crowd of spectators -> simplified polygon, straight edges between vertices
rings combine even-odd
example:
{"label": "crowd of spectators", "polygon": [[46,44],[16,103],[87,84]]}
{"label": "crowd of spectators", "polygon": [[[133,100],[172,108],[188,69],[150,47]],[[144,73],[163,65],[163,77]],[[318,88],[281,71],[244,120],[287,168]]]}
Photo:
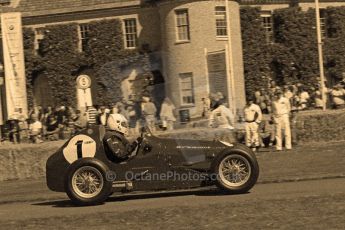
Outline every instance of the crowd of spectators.
{"label": "crowd of spectators", "polygon": [[[2,126],[1,141],[8,140],[14,143],[27,142],[39,143],[44,141],[51,140],[65,139],[75,134],[89,125],[102,125],[106,126],[107,119],[110,114],[120,113],[128,120],[130,134],[137,134],[142,126],[148,126],[153,132],[157,129],[164,130],[173,130],[176,123],[176,109],[170,98],[165,98],[158,111],[155,103],[152,102],[150,97],[144,96],[141,101],[136,103],[123,101],[117,103],[109,106],[89,106],[83,111],[77,110],[71,107],[61,106],[43,108],[38,106],[31,110],[28,115],[28,119],[21,117],[10,119]],[[322,109],[324,105],[328,108],[332,108],[336,109],[345,107],[345,79],[330,88],[325,88],[324,93],[326,96],[326,101],[322,100],[322,93],[320,88],[316,87],[308,87],[300,83],[296,84],[278,86],[275,81],[271,81],[267,88],[263,88],[253,93],[253,102],[261,108],[262,116],[262,121],[259,127],[261,146],[273,145],[275,137],[273,123],[272,119],[274,98],[277,92],[282,92],[284,98],[289,100],[291,107],[291,114],[290,118],[292,127],[294,123],[295,113],[299,111],[313,109]],[[233,130],[235,122],[235,117],[240,122],[244,122],[243,113],[233,114],[229,108],[222,93],[219,92],[202,99],[203,105],[202,117],[206,118],[209,122],[209,127],[225,127]],[[263,143],[263,139],[267,139],[267,143]],[[294,135],[292,132],[292,141],[294,141]]]}
{"label": "crowd of spectators", "polygon": [[255,103],[259,105],[261,109],[264,114],[268,114],[272,112],[272,99],[275,92],[279,90],[283,91],[283,95],[289,100],[292,107],[292,111],[297,111],[315,109],[322,109],[325,102],[326,108],[333,109],[345,108],[345,79],[337,84],[330,88],[326,87],[324,89],[325,101],[322,100],[322,92],[321,87],[312,87],[304,85],[300,83],[288,85],[278,86],[275,81],[271,81],[267,89],[263,88],[255,92]]}
{"label": "crowd of spectators", "polygon": [[153,132],[158,127],[162,130],[171,130],[174,128],[175,116],[175,107],[169,98],[165,98],[158,113],[156,106],[152,101],[150,97],[146,96],[138,103],[122,101],[110,106],[88,106],[85,111],[77,110],[71,107],[62,106],[42,108],[38,106],[29,111],[28,118],[20,117],[9,119],[2,128],[2,141],[10,141],[14,143],[28,142],[35,143],[40,143],[44,141],[50,141],[68,138],[85,128],[92,125],[102,125],[106,127],[109,114],[114,114],[118,113],[123,115],[128,121],[130,134],[137,134],[141,126],[148,126]]}

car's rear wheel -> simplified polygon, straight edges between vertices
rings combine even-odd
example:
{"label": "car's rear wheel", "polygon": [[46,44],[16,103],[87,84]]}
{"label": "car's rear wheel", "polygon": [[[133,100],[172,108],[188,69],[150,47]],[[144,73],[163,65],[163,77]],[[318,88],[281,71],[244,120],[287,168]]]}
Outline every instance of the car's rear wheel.
{"label": "car's rear wheel", "polygon": [[259,169],[257,161],[254,155],[245,151],[242,149],[238,149],[222,153],[215,159],[212,166],[213,168],[213,172],[216,176],[216,185],[223,190],[233,193],[243,193],[249,191],[255,184],[257,180],[259,173]]}
{"label": "car's rear wheel", "polygon": [[108,170],[106,166],[101,162],[95,159],[89,158],[83,158],[73,163],[70,167],[68,171],[67,176],[65,183],[65,188],[66,192],[69,197],[75,204],[80,205],[92,205],[101,203],[105,201],[111,192],[112,182],[107,180],[106,175]]}

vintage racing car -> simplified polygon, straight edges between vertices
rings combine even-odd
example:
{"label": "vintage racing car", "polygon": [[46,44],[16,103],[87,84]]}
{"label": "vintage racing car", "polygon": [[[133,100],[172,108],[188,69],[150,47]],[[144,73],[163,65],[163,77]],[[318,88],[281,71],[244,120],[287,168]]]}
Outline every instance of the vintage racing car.
{"label": "vintage racing car", "polygon": [[91,205],[104,202],[112,193],[116,192],[129,193],[127,192],[180,190],[193,189],[208,186],[217,186],[221,189],[231,193],[244,193],[251,189],[256,182],[259,174],[259,167],[254,153],[244,145],[224,142],[215,140],[211,141],[161,138],[154,136],[147,128],[142,130],[142,140],[127,161],[117,161],[113,155],[105,150],[103,139],[105,132],[105,128],[101,126],[95,126],[84,130],[71,138],[55,153],[47,160],[46,169],[47,186],[53,191],[65,192],[73,202],[79,205]]}

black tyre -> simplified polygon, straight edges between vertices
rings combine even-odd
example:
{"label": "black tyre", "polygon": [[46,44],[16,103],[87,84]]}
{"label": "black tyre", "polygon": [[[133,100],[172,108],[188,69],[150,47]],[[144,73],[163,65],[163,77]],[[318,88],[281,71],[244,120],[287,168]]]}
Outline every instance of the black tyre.
{"label": "black tyre", "polygon": [[230,193],[244,193],[250,190],[255,184],[258,178],[259,174],[259,167],[255,156],[250,149],[237,147],[230,149],[218,155],[214,160],[212,164],[212,172],[216,175],[215,182],[218,187],[223,190]]}
{"label": "black tyre", "polygon": [[106,174],[108,170],[108,167],[100,161],[96,159],[92,158],[83,158],[76,161],[70,166],[68,170],[67,175],[65,182],[65,190],[68,196],[72,201],[74,203],[78,205],[94,205],[102,203],[106,200],[111,192],[112,186],[112,182],[107,180]]}

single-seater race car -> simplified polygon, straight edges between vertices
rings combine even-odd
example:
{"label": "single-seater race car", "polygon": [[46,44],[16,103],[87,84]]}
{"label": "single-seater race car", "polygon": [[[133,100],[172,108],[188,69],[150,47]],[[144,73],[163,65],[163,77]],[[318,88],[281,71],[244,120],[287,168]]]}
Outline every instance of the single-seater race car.
{"label": "single-seater race car", "polygon": [[112,194],[116,192],[124,193],[137,192],[146,192],[194,189],[208,186],[212,187],[216,186],[220,189],[230,193],[244,193],[250,190],[256,182],[259,174],[259,167],[255,155],[252,150],[241,144],[233,144],[216,140],[208,141],[181,139],[162,138],[154,136],[147,128],[141,130],[140,142],[129,158],[123,161],[116,159],[112,153],[108,151],[103,140],[106,130],[101,126],[95,126],[84,130],[71,138],[55,153],[47,160],[46,169],[47,185],[51,191],[66,192],[70,199],[77,205],[92,205],[102,203]]}

